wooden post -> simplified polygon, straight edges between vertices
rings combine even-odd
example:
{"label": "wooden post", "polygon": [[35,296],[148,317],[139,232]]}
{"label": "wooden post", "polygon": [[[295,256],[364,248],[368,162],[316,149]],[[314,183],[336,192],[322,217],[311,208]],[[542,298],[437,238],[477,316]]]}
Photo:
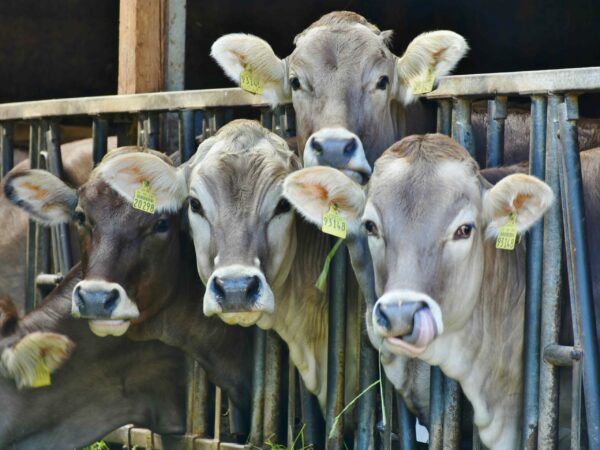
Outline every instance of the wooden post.
{"label": "wooden post", "polygon": [[164,87],[165,79],[164,75],[165,11],[166,0],[120,0],[119,39],[119,57],[118,94],[128,94],[161,91]]}

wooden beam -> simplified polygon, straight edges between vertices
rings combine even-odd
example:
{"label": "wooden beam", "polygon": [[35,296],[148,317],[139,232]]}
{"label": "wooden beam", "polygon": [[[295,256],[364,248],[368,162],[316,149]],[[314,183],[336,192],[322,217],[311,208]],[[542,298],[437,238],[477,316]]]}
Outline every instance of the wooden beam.
{"label": "wooden beam", "polygon": [[119,39],[119,57],[118,94],[129,94],[158,91],[163,90],[165,81],[164,73],[165,11],[166,0],[120,0]]}

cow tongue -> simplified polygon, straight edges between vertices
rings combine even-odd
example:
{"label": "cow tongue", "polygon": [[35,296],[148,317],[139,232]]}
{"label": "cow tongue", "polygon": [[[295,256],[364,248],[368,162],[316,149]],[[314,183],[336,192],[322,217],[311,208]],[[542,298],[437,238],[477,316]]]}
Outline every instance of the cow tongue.
{"label": "cow tongue", "polygon": [[388,340],[393,344],[404,348],[414,353],[420,353],[424,351],[429,343],[436,337],[437,329],[433,316],[430,309],[426,307],[427,308],[422,308],[415,313],[413,320],[413,328],[411,334],[400,337],[389,337]]}

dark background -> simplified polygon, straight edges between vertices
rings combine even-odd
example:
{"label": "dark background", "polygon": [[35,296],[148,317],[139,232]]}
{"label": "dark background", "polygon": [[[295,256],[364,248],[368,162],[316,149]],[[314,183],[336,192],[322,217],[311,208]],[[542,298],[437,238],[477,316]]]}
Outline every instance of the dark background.
{"label": "dark background", "polygon": [[[451,29],[465,36],[472,47],[468,57],[460,63],[455,73],[475,73],[579,67],[600,65],[600,0],[529,0],[513,1],[435,0],[390,0],[386,1],[360,0],[328,1],[308,0],[292,1],[188,0],[186,52],[186,88],[191,89],[232,86],[208,55],[211,43],[222,34],[233,32],[253,33],[267,40],[281,58],[291,53],[293,37],[324,13],[339,9],[356,11],[381,28],[395,30],[393,48],[398,55],[419,32],[437,29]],[[118,44],[118,0],[0,0],[0,102],[94,95],[115,94],[117,89]]]}

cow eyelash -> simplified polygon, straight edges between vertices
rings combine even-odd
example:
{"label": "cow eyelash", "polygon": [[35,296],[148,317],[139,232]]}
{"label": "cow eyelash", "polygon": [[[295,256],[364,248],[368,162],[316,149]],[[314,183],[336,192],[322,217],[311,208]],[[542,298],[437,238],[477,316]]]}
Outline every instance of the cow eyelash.
{"label": "cow eyelash", "polygon": [[292,208],[292,207],[288,200],[284,198],[281,198],[278,203],[274,211],[273,216],[274,217],[289,212]]}

